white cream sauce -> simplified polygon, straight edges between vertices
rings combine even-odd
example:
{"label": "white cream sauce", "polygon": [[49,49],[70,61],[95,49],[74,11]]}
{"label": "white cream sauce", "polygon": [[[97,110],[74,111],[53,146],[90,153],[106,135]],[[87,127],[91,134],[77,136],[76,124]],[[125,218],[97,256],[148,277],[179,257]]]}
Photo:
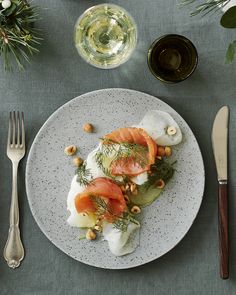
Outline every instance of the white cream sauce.
{"label": "white cream sauce", "polygon": [[136,234],[139,231],[140,225],[132,223],[129,223],[127,230],[123,232],[117,229],[111,224],[108,223],[103,226],[103,232],[104,240],[108,241],[109,248],[112,253],[117,256],[122,256],[133,252],[139,244],[138,237]]}

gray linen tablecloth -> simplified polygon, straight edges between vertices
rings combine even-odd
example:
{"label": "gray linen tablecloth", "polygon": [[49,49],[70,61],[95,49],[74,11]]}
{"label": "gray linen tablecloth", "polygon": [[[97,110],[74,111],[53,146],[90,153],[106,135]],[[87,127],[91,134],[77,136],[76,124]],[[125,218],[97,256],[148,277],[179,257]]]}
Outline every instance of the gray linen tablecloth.
{"label": "gray linen tablecloth", "polygon": [[[11,165],[5,154],[8,115],[10,110],[24,110],[27,126],[27,144],[29,148],[37,132],[48,116],[60,106],[74,97],[86,92],[101,88],[118,87],[134,89],[148,93],[158,97],[169,104],[186,119],[196,136],[202,150],[206,171],[206,189],[201,209],[192,227],[186,236],[172,251],[161,258],[146,265],[131,270],[113,271],[94,268],[75,261],[63,253],[50,243],[40,230],[31,215],[24,187],[25,158],[20,167],[19,188],[22,235],[26,251],[26,256],[20,268],[16,270],[9,269],[2,257],[0,261],[0,295],[55,294],[59,295],[76,294],[110,294],[115,295],[124,294],[197,295],[227,295],[236,294],[236,154],[235,130],[236,118],[236,59],[233,65],[224,65],[225,50],[228,44],[236,35],[236,30],[225,30],[219,26],[219,15],[203,18],[189,18],[190,8],[178,9],[176,0],[160,0],[112,1],[127,9],[133,16],[137,23],[139,35],[137,50],[130,61],[115,70],[101,70],[91,67],[80,59],[73,45],[73,30],[76,19],[86,8],[104,1],[78,0],[33,1],[41,8],[42,20],[37,24],[43,29],[44,41],[41,47],[41,53],[33,59],[32,63],[25,72],[0,73],[0,220],[0,253],[3,249],[8,229],[8,215],[11,191]],[[229,105],[231,110],[230,127],[230,245],[231,249],[230,260],[230,280],[224,282],[219,278],[217,220],[217,183],[210,138],[212,124],[216,111],[224,104]],[[164,84],[155,79],[149,71],[146,60],[148,47],[154,39],[168,33],[182,34],[191,39],[196,46],[199,54],[199,65],[193,76],[184,82],[173,85]]]}

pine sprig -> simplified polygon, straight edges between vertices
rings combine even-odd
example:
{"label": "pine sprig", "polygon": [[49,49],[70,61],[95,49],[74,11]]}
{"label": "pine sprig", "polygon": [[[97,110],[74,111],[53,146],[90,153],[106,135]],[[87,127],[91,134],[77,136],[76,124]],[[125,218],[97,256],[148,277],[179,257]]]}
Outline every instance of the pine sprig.
{"label": "pine sprig", "polygon": [[[191,12],[191,16],[194,16],[198,14],[202,14],[205,15],[211,12],[216,11],[228,4],[231,0],[209,0],[204,3],[196,5],[195,10]],[[180,2],[180,6],[184,6],[190,4],[192,4],[196,2],[196,0],[183,0]],[[198,1],[197,1],[198,3],[200,2]]]}
{"label": "pine sprig", "polygon": [[39,19],[39,15],[37,7],[29,5],[26,0],[12,0],[9,8],[5,9],[1,9],[1,3],[0,6],[0,54],[3,58],[5,71],[6,70],[12,69],[12,59],[16,59],[15,60],[17,64],[20,69],[23,69],[25,62],[30,62],[30,57],[34,54],[39,52],[38,47],[42,39],[39,34],[38,30],[33,27],[33,24]]}
{"label": "pine sprig", "polygon": [[[229,4],[231,0],[205,0],[205,2],[197,5],[195,6],[195,10],[191,12],[190,16],[197,16],[195,15],[201,14],[204,16],[212,12],[215,12]],[[232,62],[236,53],[235,41],[234,40],[231,44],[230,42],[226,55],[226,62],[227,64]],[[230,10],[229,8],[224,14],[221,19],[221,25],[228,28],[222,21],[223,19],[226,21],[228,17],[229,19],[232,18],[232,14],[227,16],[227,12],[228,14]],[[181,0],[180,5],[180,7],[190,4],[195,4],[197,0]],[[234,25],[235,26],[230,26],[229,28],[232,28],[236,26]],[[231,14],[232,12],[233,6],[232,8],[231,6]],[[197,1],[198,4],[200,2],[198,1]],[[234,17],[235,19],[235,15],[234,13]]]}

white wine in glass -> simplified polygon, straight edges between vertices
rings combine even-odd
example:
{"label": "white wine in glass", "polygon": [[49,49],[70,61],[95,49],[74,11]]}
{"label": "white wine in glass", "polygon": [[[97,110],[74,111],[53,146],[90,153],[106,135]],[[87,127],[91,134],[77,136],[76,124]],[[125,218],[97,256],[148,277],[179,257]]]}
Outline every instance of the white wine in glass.
{"label": "white wine in glass", "polygon": [[90,8],[83,13],[76,22],[74,35],[76,48],[83,59],[95,67],[106,69],[114,68],[122,64],[128,60],[132,53],[136,45],[137,39],[137,32],[136,25],[132,17],[122,8],[116,5],[110,4],[100,4]]}

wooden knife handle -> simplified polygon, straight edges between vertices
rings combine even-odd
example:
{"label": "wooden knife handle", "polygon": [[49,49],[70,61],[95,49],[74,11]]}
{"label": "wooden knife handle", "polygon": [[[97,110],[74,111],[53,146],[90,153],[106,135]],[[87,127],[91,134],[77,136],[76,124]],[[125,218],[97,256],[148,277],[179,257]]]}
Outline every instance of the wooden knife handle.
{"label": "wooden knife handle", "polygon": [[219,210],[218,214],[219,220],[219,241],[220,261],[220,275],[222,279],[228,279],[229,275],[229,255],[228,234],[228,189],[227,182],[226,182],[219,183],[218,209]]}

